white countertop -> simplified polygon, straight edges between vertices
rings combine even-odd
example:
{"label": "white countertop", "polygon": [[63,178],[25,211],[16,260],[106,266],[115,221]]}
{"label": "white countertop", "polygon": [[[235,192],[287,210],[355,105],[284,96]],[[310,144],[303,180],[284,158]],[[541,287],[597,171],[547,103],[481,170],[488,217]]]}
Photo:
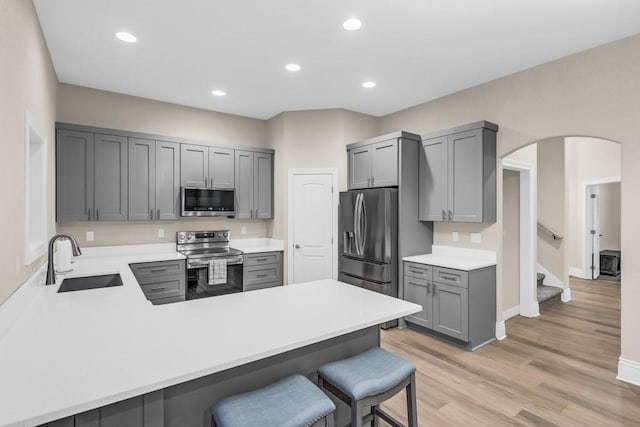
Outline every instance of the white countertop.
{"label": "white countertop", "polygon": [[404,257],[402,260],[412,262],[466,271],[468,271],[493,266],[497,264],[495,251],[491,251],[433,245],[431,254],[427,254]]}
{"label": "white countertop", "polygon": [[243,251],[245,253],[258,253],[263,252],[284,251],[284,244],[283,240],[268,238],[253,238],[251,239],[232,239],[230,242],[230,247]]}
{"label": "white countertop", "polygon": [[[40,280],[27,284],[29,290],[21,290],[0,307],[0,319],[8,323],[11,316],[2,316],[3,309],[19,312],[0,339],[0,426],[36,425],[180,383],[418,312],[420,306],[331,280],[325,280],[157,306],[152,305],[147,301],[129,267],[129,263],[181,258],[175,251],[161,245],[147,245],[142,251],[132,247],[86,249],[85,255],[75,258],[73,276],[119,272],[124,286],[57,294],[58,285],[44,286]],[[331,307],[331,317],[317,307]]]}

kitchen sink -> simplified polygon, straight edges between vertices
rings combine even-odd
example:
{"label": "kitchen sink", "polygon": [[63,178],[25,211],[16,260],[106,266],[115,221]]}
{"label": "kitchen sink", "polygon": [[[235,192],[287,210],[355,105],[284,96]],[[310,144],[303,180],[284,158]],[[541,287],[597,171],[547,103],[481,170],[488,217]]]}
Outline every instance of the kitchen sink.
{"label": "kitchen sink", "polygon": [[83,277],[65,278],[57,292],[65,292],[101,288],[119,286],[123,285],[120,274],[109,274],[105,275],[100,275]]}

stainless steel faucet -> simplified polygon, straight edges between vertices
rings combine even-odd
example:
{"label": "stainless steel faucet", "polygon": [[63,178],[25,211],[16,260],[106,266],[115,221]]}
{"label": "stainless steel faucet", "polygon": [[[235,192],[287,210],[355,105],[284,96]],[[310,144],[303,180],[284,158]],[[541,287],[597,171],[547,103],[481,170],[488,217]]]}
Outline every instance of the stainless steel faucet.
{"label": "stainless steel faucet", "polygon": [[79,246],[76,240],[72,235],[66,234],[57,234],[50,239],[48,249],[48,263],[46,279],[45,285],[55,284],[56,280],[54,265],[53,255],[54,251],[54,243],[59,239],[68,239],[71,243],[72,250],[73,256],[77,256],[81,255],[81,251]]}

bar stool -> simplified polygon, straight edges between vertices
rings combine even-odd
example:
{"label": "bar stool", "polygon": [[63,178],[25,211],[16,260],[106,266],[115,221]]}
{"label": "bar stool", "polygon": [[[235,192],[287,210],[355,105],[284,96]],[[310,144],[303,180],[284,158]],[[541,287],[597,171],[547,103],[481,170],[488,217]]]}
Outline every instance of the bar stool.
{"label": "bar stool", "polygon": [[332,401],[312,382],[304,376],[296,374],[257,390],[228,397],[218,402],[211,407],[212,421],[212,427],[308,427],[333,426],[333,413],[336,408]]}
{"label": "bar stool", "polygon": [[[417,427],[417,415],[415,373],[415,366],[401,358],[380,348],[374,348],[353,357],[323,365],[318,371],[318,380],[320,388],[329,391],[351,407],[351,427],[360,427],[365,423],[370,422],[377,426],[378,419],[382,419],[395,427],[403,427],[401,423],[391,416],[380,409],[379,405],[405,388],[407,395],[408,427]],[[367,407],[371,407],[370,412],[363,419],[362,410]]]}

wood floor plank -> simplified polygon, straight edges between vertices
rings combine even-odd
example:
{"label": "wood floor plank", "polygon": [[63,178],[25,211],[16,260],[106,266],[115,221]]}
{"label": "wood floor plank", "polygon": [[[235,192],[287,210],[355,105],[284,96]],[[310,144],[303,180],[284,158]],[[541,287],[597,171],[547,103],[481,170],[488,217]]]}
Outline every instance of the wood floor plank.
{"label": "wood floor plank", "polygon": [[[382,346],[414,363],[417,367],[418,415],[420,426],[496,426],[507,425],[530,426],[582,426],[619,425],[640,426],[640,388],[616,380],[618,358],[620,351],[620,284],[571,278],[572,302],[558,303],[542,311],[540,317],[531,319],[518,316],[506,322],[507,338],[471,352],[409,329],[393,329],[381,332]],[[403,392],[382,405],[400,421],[406,422],[406,401]]]}

